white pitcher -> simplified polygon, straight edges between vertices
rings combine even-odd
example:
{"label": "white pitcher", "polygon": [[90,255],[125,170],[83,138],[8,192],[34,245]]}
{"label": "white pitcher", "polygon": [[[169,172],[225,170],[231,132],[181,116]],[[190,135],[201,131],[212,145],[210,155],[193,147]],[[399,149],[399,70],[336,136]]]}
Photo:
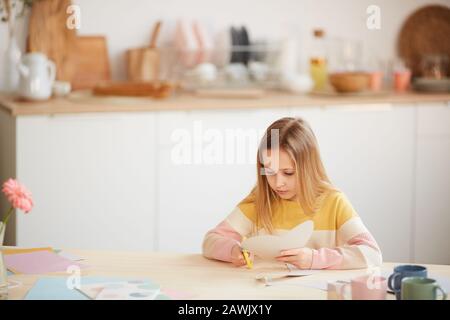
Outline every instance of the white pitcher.
{"label": "white pitcher", "polygon": [[52,95],[52,87],[55,80],[56,70],[55,64],[47,58],[45,54],[37,52],[32,53],[29,53],[23,56],[22,60],[18,67],[20,74],[19,93],[21,97],[31,100],[46,100]]}

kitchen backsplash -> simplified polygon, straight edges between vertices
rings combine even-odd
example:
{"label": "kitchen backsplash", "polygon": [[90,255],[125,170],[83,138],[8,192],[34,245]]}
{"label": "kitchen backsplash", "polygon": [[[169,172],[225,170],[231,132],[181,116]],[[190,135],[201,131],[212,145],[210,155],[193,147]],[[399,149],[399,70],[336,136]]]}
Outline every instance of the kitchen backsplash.
{"label": "kitchen backsplash", "polygon": [[[379,59],[389,59],[395,55],[395,41],[401,24],[409,14],[417,8],[430,3],[440,3],[450,5],[450,0],[431,1],[427,0],[403,0],[401,3],[387,0],[380,0],[375,3],[371,0],[267,0],[263,1],[251,0],[235,0],[219,1],[195,0],[185,1],[181,0],[163,1],[135,0],[131,1],[121,0],[110,1],[104,0],[74,0],[73,3],[81,7],[81,28],[77,31],[82,35],[101,34],[107,37],[113,79],[123,79],[127,76],[123,55],[127,48],[143,46],[149,43],[152,25],[160,18],[165,22],[161,31],[160,40],[162,44],[169,39],[178,18],[199,19],[214,32],[218,32],[232,25],[244,25],[250,30],[252,38],[281,39],[289,38],[296,42],[299,70],[307,71],[308,54],[311,48],[311,33],[314,28],[319,27],[325,30],[330,37],[341,37],[361,40],[364,50]],[[368,17],[366,9],[374,3],[381,8],[381,30],[369,30],[365,24]],[[3,22],[0,26],[0,57],[3,62],[7,42],[7,27]],[[27,28],[27,20],[22,18],[18,23],[19,46],[23,49],[25,45],[25,36]],[[0,73],[0,90],[4,82]]]}

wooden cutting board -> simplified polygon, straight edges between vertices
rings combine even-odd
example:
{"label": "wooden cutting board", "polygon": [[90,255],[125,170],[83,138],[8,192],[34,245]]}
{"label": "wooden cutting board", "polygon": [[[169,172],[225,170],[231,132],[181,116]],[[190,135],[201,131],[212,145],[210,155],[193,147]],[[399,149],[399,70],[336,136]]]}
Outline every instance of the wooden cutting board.
{"label": "wooden cutting board", "polygon": [[82,89],[90,89],[103,82],[111,79],[110,69],[106,37],[102,36],[79,36],[74,40],[73,55],[71,55],[68,62],[70,65],[70,69],[74,69],[71,79],[70,78],[73,90]]}
{"label": "wooden cutting board", "polygon": [[29,22],[27,44],[27,52],[42,52],[55,62],[57,71],[56,79],[66,81],[71,79],[73,70],[70,69],[71,64],[68,64],[76,36],[76,30],[67,28],[66,23],[68,16],[66,12],[67,7],[71,4],[71,0],[42,0],[34,2],[31,11]]}
{"label": "wooden cutting board", "polygon": [[129,81],[157,81],[159,77],[160,54],[158,49],[156,47],[156,41],[157,41],[161,26],[161,22],[157,21],[153,30],[149,47],[137,48],[130,49],[126,51],[127,76]]}
{"label": "wooden cutting board", "polygon": [[71,0],[42,0],[34,2],[32,7],[29,24],[29,33],[27,41],[27,52],[41,52],[47,55],[47,57],[55,62],[56,66],[57,79],[71,82],[73,90],[82,89],[88,89],[92,88],[100,82],[110,80],[110,70],[106,38],[103,36],[77,36],[76,29],[71,29],[67,28],[66,24],[68,16],[66,12],[68,6],[72,4]]}

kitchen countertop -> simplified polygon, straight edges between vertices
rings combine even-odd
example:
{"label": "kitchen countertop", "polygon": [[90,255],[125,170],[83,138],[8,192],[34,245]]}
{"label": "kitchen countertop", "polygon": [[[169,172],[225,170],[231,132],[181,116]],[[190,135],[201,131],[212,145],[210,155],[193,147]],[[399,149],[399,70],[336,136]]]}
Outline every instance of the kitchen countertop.
{"label": "kitchen countertop", "polygon": [[278,107],[306,107],[317,106],[367,104],[397,104],[439,102],[450,102],[450,93],[419,93],[411,92],[400,94],[389,92],[375,95],[347,96],[337,96],[297,95],[278,92],[268,92],[263,98],[211,98],[197,97],[191,94],[178,94],[166,99],[161,99],[130,97],[97,97],[86,91],[72,92],[67,98],[54,98],[41,102],[34,102],[20,101],[11,95],[0,94],[0,108],[5,109],[11,116],[40,115],[65,114],[100,112],[136,112],[170,110],[197,110],[220,109],[252,109]]}

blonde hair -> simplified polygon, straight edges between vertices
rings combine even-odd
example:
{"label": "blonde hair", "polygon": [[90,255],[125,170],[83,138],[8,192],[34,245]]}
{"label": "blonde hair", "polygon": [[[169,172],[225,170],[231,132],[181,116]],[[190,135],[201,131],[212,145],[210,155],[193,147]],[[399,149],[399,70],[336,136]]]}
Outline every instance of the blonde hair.
{"label": "blonde hair", "polygon": [[[259,146],[257,154],[257,184],[249,196],[243,202],[254,202],[256,210],[256,220],[254,232],[261,228],[266,229],[269,233],[273,233],[273,216],[275,209],[280,203],[280,199],[268,184],[266,175],[262,174],[264,168],[261,157],[262,153],[273,148],[278,148],[282,149],[289,154],[295,165],[298,190],[297,191],[297,197],[299,204],[306,214],[314,214],[319,208],[321,197],[331,190],[335,190],[327,175],[321,159],[318,144],[315,135],[307,122],[300,118],[285,117],[274,122],[267,129]],[[278,134],[278,144],[272,147],[273,137],[273,133]]]}

